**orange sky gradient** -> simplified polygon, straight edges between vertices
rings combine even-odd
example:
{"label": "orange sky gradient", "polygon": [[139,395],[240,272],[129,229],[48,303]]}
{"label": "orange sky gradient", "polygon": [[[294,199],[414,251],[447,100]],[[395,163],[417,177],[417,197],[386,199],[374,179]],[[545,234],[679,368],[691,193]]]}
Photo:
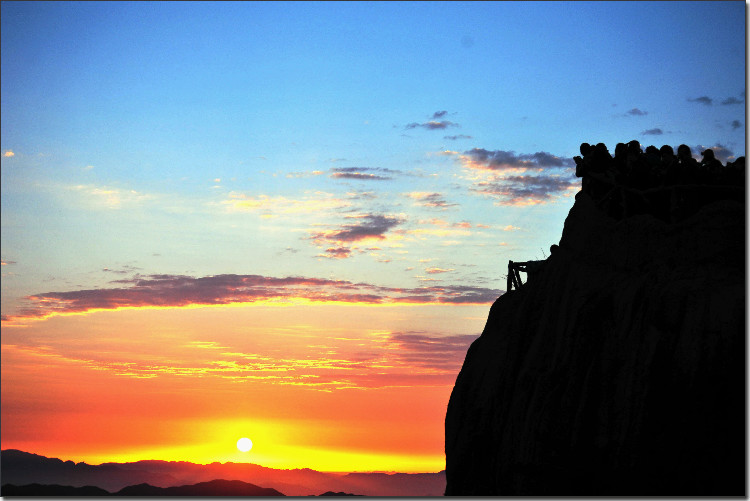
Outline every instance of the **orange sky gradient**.
{"label": "orange sky gradient", "polygon": [[[2,448],[16,448],[48,456],[92,463],[161,459],[207,463],[215,461],[251,462],[275,468],[312,468],[322,471],[439,471],[444,468],[443,421],[448,398],[467,347],[482,328],[487,305],[376,305],[316,303],[284,305],[267,303],[193,308],[140,308],[61,315],[20,324],[4,323],[2,351]],[[236,440],[244,435],[252,439],[254,448],[245,454],[236,449]]]}

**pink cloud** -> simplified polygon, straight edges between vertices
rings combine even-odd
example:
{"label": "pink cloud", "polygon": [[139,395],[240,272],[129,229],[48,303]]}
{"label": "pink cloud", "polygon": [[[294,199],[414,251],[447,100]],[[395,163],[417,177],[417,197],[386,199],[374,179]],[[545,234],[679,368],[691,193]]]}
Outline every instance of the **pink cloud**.
{"label": "pink cloud", "polygon": [[487,304],[492,302],[503,292],[499,290],[466,286],[450,286],[407,288],[392,288],[348,281],[300,277],[290,277],[280,278],[255,275],[238,275],[232,274],[198,277],[179,275],[161,275],[157,274],[113,281],[123,287],[38,293],[24,298],[26,304],[15,314],[3,316],[2,322],[32,318],[44,318],[55,315],[78,314],[98,310],[112,310],[121,308],[176,307],[185,307],[193,305],[223,305],[273,300],[304,299],[315,302],[327,302],[381,304],[395,303],[454,304]]}

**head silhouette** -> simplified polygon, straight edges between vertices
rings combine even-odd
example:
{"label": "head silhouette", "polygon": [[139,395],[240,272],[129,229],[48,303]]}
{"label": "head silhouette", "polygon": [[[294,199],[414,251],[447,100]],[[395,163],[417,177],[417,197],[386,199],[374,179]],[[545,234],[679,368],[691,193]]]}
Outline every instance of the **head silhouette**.
{"label": "head silhouette", "polygon": [[677,153],[678,157],[682,160],[692,158],[692,152],[689,146],[685,145],[686,144],[681,144],[678,148]]}
{"label": "head silhouette", "polygon": [[707,149],[700,154],[704,157],[704,161],[708,161],[716,159],[714,153],[712,149]]}

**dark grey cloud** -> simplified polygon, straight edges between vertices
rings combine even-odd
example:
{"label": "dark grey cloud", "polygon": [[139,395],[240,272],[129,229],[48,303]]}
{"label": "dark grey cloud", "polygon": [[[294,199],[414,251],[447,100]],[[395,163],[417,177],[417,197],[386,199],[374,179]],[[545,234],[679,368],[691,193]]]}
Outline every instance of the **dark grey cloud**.
{"label": "dark grey cloud", "polygon": [[744,99],[741,100],[734,97],[730,97],[721,102],[722,105],[729,105],[742,104],[744,103]]}
{"label": "dark grey cloud", "polygon": [[709,106],[713,104],[713,99],[707,96],[699,96],[701,97],[693,98],[686,99],[690,102],[695,102],[703,104]]}
{"label": "dark grey cloud", "polygon": [[538,152],[530,154],[517,154],[513,151],[495,150],[488,150],[481,148],[475,148],[464,153],[465,158],[469,160],[468,167],[483,168],[493,170],[500,170],[508,168],[562,168],[574,165],[573,159],[568,158],[559,157],[547,152]]}
{"label": "dark grey cloud", "polygon": [[460,134],[458,135],[444,136],[444,139],[452,140],[467,139],[471,139],[474,137],[467,135]]}
{"label": "dark grey cloud", "polygon": [[520,176],[511,176],[496,180],[476,183],[473,191],[497,198],[500,205],[530,205],[546,203],[578,186],[577,181],[560,177],[524,175]]}
{"label": "dark grey cloud", "polygon": [[649,129],[642,132],[642,135],[661,135],[664,133],[662,129],[658,128],[652,128],[654,129]]}
{"label": "dark grey cloud", "polygon": [[648,114],[648,112],[647,111],[643,111],[637,108],[633,108],[625,113],[626,116],[644,116]]}
{"label": "dark grey cloud", "polygon": [[429,130],[441,130],[446,129],[450,127],[460,127],[459,124],[449,121],[436,121],[433,120],[419,124],[415,122],[406,125],[404,129],[408,129],[423,128]]}
{"label": "dark grey cloud", "polygon": [[441,111],[437,111],[434,113],[433,114],[431,118],[434,120],[437,119],[444,117],[447,113],[446,109]]}
{"label": "dark grey cloud", "polygon": [[730,124],[733,130],[743,127],[740,121],[738,120],[733,120]]}

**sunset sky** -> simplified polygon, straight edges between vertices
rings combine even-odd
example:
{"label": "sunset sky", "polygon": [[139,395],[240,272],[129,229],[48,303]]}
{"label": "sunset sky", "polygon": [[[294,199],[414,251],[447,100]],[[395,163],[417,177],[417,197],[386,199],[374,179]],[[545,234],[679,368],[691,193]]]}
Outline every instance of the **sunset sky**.
{"label": "sunset sky", "polygon": [[[443,423],[449,395],[469,344],[482,332],[491,303],[504,292],[508,260],[544,259],[558,239],[579,184],[571,161],[581,142],[614,144],[635,139],[645,145],[688,144],[699,159],[700,150],[711,146],[723,162],[745,154],[745,2],[454,2],[384,3],[2,2],[1,7],[2,411],[2,447],[91,463],[148,459],[251,462],[278,468],[311,468],[324,471],[439,471],[445,468]],[[234,445],[241,436],[251,438],[255,447],[242,453]]]}

